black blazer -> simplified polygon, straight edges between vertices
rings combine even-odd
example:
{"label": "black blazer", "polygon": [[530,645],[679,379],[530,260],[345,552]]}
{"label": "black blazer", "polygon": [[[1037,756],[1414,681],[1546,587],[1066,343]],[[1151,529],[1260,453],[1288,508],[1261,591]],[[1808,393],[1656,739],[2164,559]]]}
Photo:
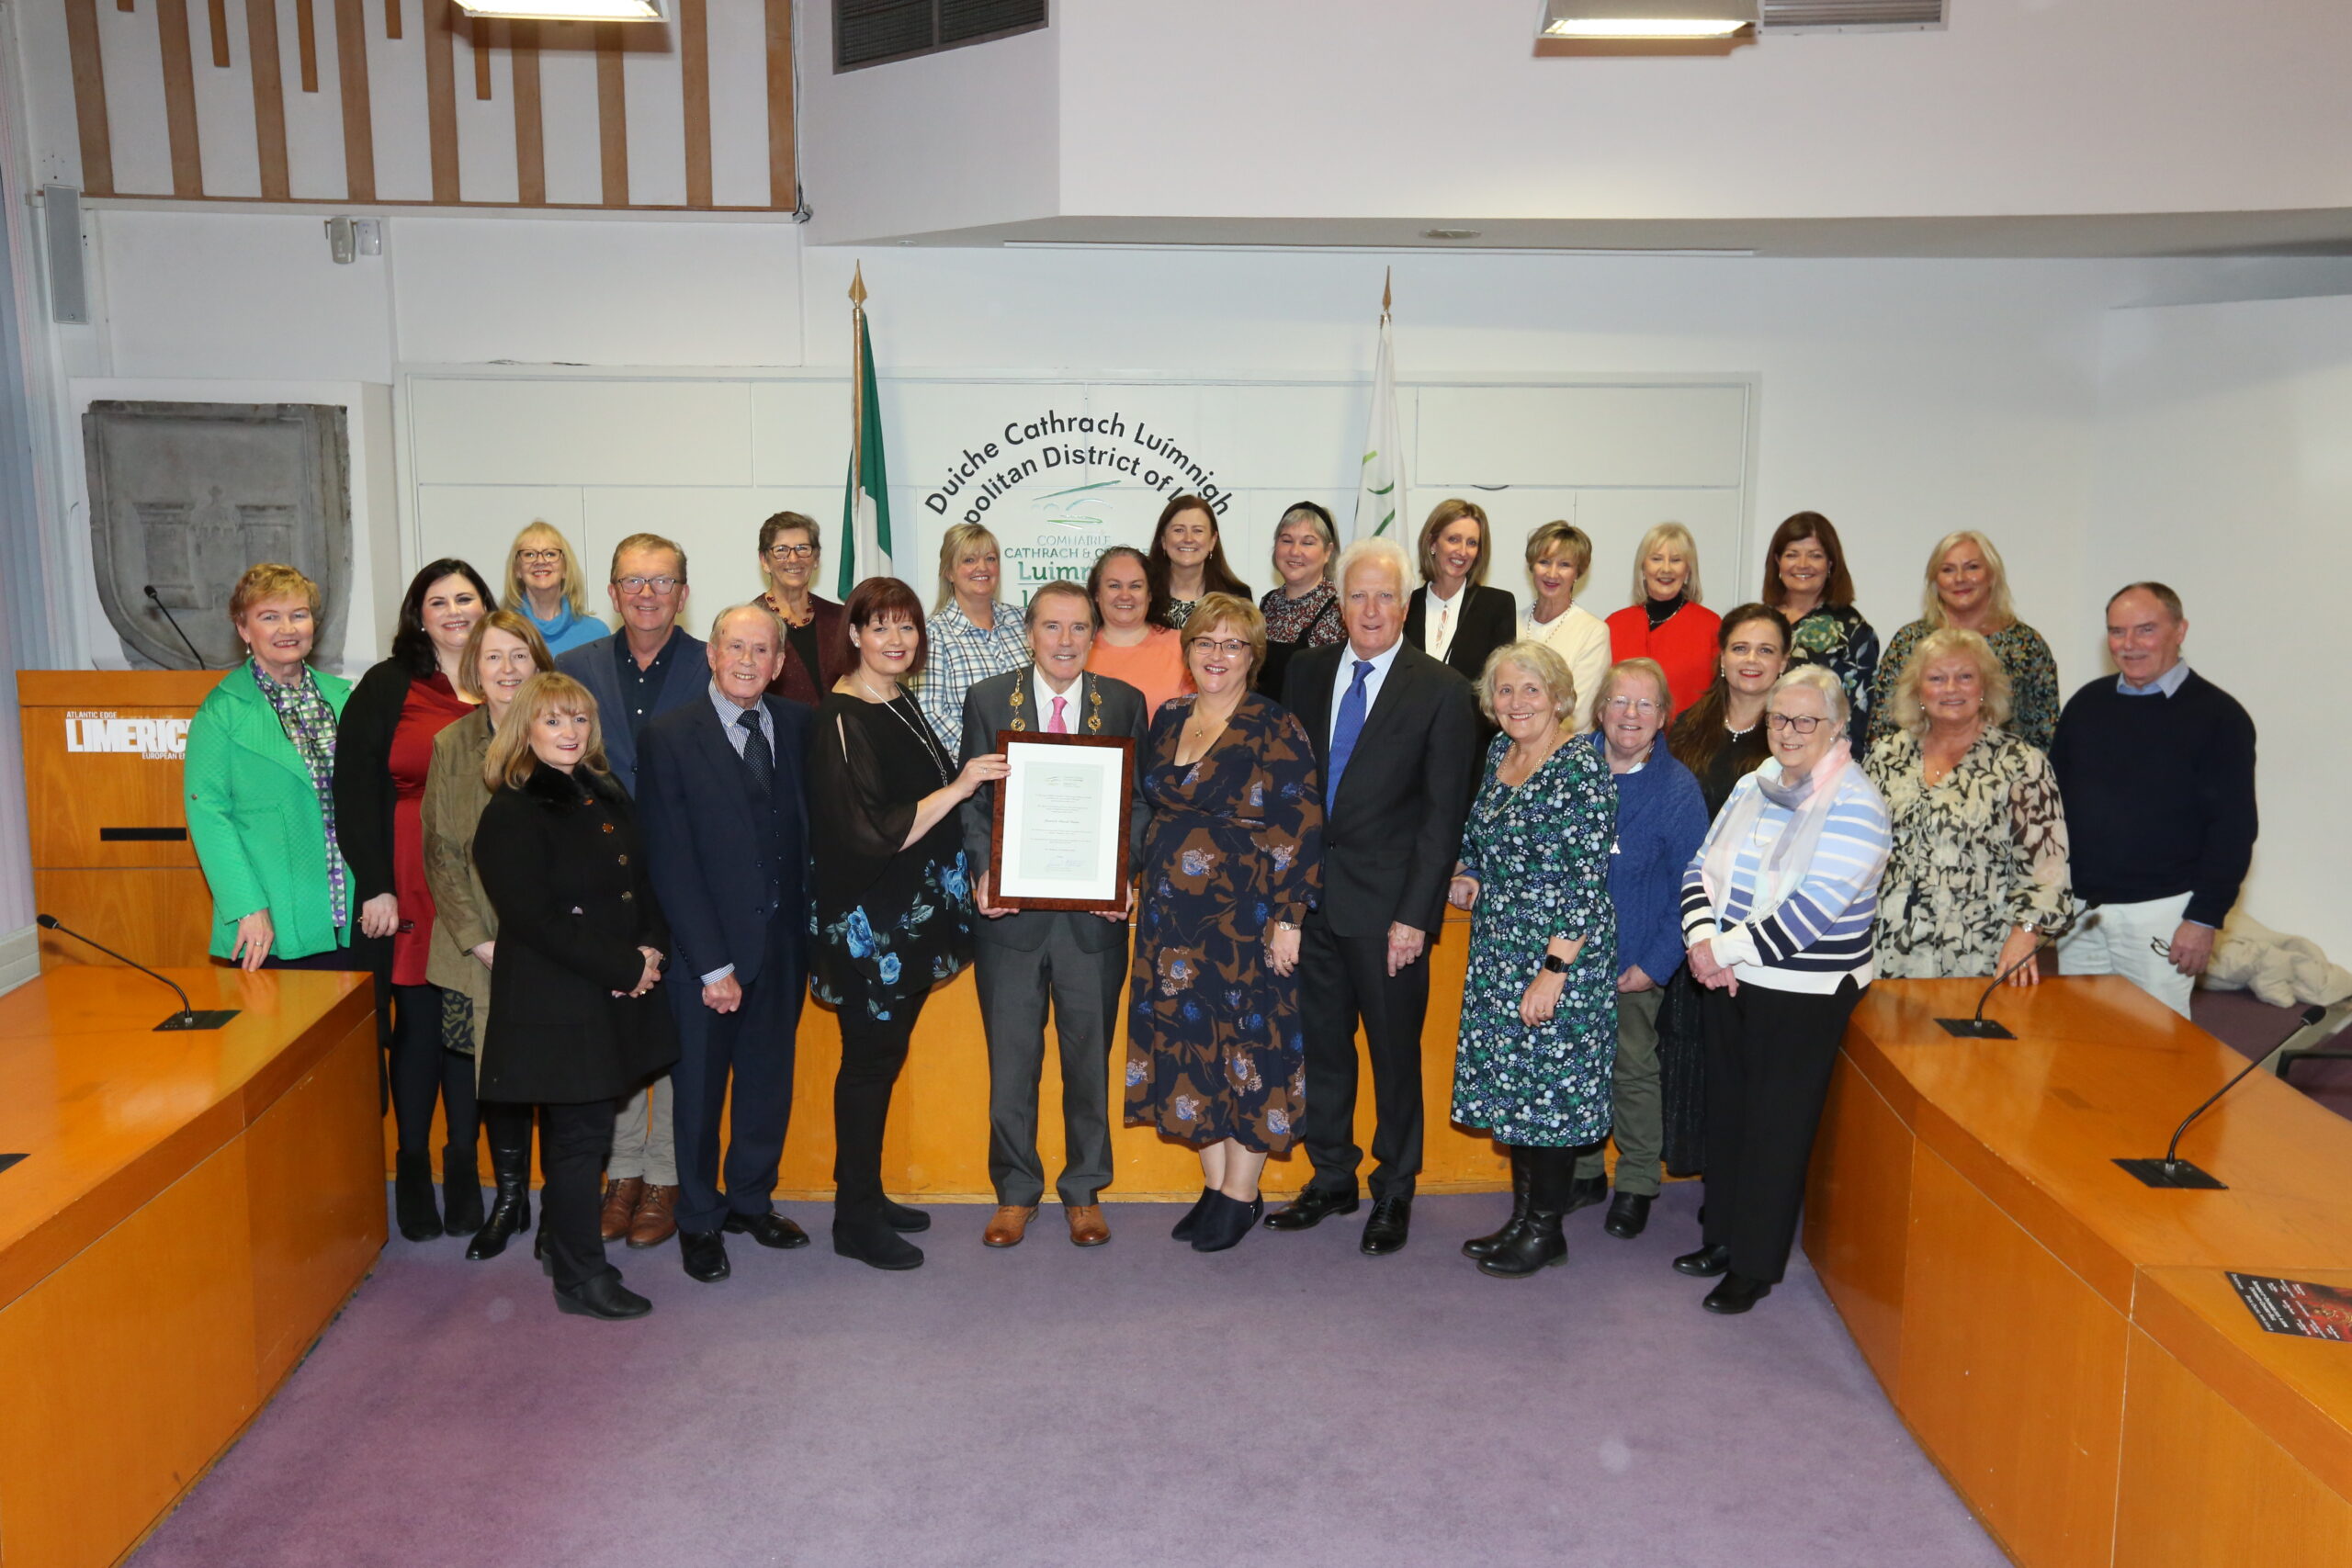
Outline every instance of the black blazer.
{"label": "black blazer", "polygon": [[[671,964],[679,996],[699,995],[699,976],[732,964],[738,982],[748,985],[760,976],[768,919],[781,917],[795,935],[794,950],[805,955],[807,918],[808,807],[803,784],[813,710],[802,703],[769,694],[763,699],[776,738],[775,779],[778,812],[756,809],[748,769],[725,732],[720,716],[707,698],[650,721],[639,750],[636,804],[655,891],[677,947]],[[772,911],[766,904],[773,872],[780,902]]]}
{"label": "black blazer", "polygon": [[481,1047],[478,1091],[494,1100],[527,1103],[577,1103],[621,1098],[664,1070],[678,1055],[674,1027],[661,985],[635,999],[611,994],[634,987],[643,969],[640,943],[669,953],[671,939],[655,897],[629,801],[610,778],[581,772],[570,777],[541,763],[523,786],[498,789],[483,812],[474,838],[475,863],[500,922],[491,981],[492,1005]]}
{"label": "black blazer", "polygon": [[[1129,846],[1130,870],[1138,868],[1150,813],[1141,788],[1147,755],[1148,706],[1140,692],[1129,682],[1089,672],[1081,675],[1070,720],[1074,733],[1090,733],[1086,727],[1099,694],[1102,736],[1131,738],[1135,742],[1134,793]],[[963,710],[962,762],[993,751],[998,731],[1016,728],[1012,697],[1015,691],[1029,692],[1034,666],[1026,663],[1017,670],[974,682],[967,691]],[[984,784],[959,807],[961,830],[976,893],[979,877],[990,870],[995,785]],[[1033,952],[1044,943],[1059,911],[1031,911],[991,919],[974,911],[975,940]],[[1101,953],[1126,943],[1128,926],[1081,913],[1073,917],[1074,942],[1082,952]],[[1045,719],[1025,698],[1019,727],[1043,730]]]}
{"label": "black blazer", "polygon": [[[1515,597],[1510,591],[1474,583],[1464,587],[1460,625],[1456,628],[1444,662],[1474,683],[1482,676],[1487,658],[1497,649],[1519,638],[1519,626]],[[1409,598],[1403,635],[1406,645],[1416,650],[1422,649],[1426,635],[1427,587],[1416,588]]]}
{"label": "black blazer", "polygon": [[371,667],[356,685],[337,723],[333,793],[335,805],[337,843],[351,869],[353,905],[395,889],[393,865],[395,787],[390,770],[390,751],[413,677],[404,663],[389,658]]}
{"label": "black blazer", "polygon": [[[615,641],[623,635],[615,633],[557,655],[557,670],[582,682],[598,704],[603,747],[613,775],[632,796],[637,789],[637,745],[623,704]],[[704,642],[674,626],[661,691],[654,696],[650,720],[705,697],[710,675]]]}
{"label": "black blazer", "polygon": [[[1417,928],[1434,940],[1443,916],[1447,888],[1456,863],[1472,785],[1480,760],[1477,709],[1469,683],[1445,664],[1419,650],[1408,637],[1383,681],[1340,782],[1337,800],[1327,799],[1320,909],[1332,932],[1350,937],[1382,937],[1393,922]],[[1350,643],[1298,651],[1291,661],[1283,702],[1310,732],[1319,776],[1328,779],[1334,684],[1343,660],[1352,660]]]}

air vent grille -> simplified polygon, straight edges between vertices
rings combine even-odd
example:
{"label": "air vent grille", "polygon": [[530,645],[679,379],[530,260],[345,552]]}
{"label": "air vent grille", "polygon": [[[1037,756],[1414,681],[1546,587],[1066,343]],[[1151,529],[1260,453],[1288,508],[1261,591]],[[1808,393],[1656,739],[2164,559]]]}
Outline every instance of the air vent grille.
{"label": "air vent grille", "polygon": [[1768,30],[1855,28],[1910,28],[1943,27],[1948,0],[1761,0],[1762,26]]}
{"label": "air vent grille", "polygon": [[985,41],[1047,25],[1049,0],[833,0],[835,32],[835,70],[846,70],[918,56],[948,48]]}

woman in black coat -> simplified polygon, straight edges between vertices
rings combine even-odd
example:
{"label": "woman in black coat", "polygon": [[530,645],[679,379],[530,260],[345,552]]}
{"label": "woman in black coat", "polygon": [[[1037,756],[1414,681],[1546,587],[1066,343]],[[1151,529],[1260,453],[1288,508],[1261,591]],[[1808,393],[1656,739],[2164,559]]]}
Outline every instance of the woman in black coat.
{"label": "woman in black coat", "polygon": [[577,681],[552,671],[534,676],[518,694],[486,760],[486,780],[495,791],[475,833],[474,860],[500,925],[491,979],[491,1013],[481,1048],[481,1094],[494,1100],[543,1107],[543,1240],[560,1310],[605,1319],[641,1316],[652,1303],[623,1287],[619,1273],[605,1261],[598,1224],[600,1177],[616,1101],[667,1068],[678,1055],[674,1028],[659,976],[670,937],[654,897],[629,801],[605,766],[594,697]]}
{"label": "woman in black coat", "polygon": [[1438,504],[1420,532],[1419,564],[1424,583],[1409,596],[1403,635],[1406,641],[1448,664],[1475,685],[1483,679],[1487,660],[1493,652],[1519,638],[1516,599],[1508,590],[1487,586],[1485,580],[1491,553],[1491,536],[1486,511],[1475,502],[1452,498]]}

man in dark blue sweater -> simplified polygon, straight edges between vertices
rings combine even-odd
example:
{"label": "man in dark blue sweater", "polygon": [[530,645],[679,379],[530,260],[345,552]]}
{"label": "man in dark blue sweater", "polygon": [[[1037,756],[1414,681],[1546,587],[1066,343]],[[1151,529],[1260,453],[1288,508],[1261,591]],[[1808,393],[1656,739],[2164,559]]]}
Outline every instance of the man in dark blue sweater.
{"label": "man in dark blue sweater", "polygon": [[2079,926],[2057,946],[2062,974],[2120,974],[2187,1017],[2194,981],[2209,962],[2217,930],[2236,900],[2257,832],[2255,726],[2244,708],[2222,689],[2192,671],[2180,657],[2188,626],[2178,594],[2160,582],[2139,582],[2119,591],[2107,607],[2107,642],[2119,677],[2095,680],[2074,694],[2062,713],[2051,755],[2065,807],[2074,891],[2103,909],[2099,920]]}

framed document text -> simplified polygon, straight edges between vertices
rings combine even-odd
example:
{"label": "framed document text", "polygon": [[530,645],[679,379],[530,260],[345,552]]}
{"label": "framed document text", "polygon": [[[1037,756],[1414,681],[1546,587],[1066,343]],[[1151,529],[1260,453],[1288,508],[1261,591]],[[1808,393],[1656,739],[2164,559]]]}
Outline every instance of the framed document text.
{"label": "framed document text", "polygon": [[996,735],[996,747],[1007,758],[1008,774],[995,787],[991,843],[992,891],[996,905],[1020,910],[1117,911],[1126,904],[1136,757],[1133,739],[1004,730]]}

